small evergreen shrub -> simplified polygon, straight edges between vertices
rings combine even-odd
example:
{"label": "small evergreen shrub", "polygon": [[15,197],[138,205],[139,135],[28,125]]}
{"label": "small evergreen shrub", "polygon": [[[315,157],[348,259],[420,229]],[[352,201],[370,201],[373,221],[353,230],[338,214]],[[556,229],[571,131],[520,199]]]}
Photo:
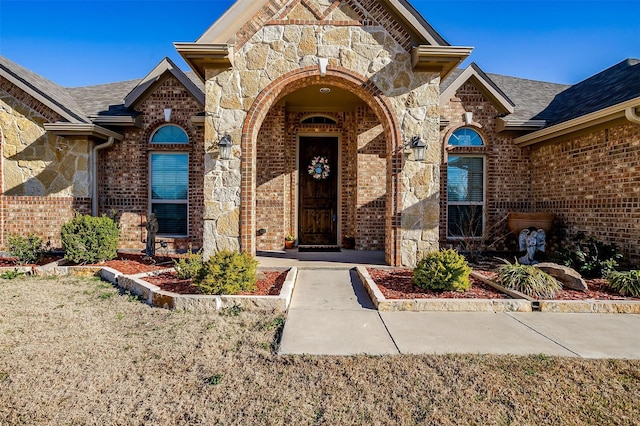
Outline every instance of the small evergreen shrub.
{"label": "small evergreen shrub", "polygon": [[586,277],[600,277],[605,275],[619,265],[617,261],[623,257],[615,244],[606,244],[591,236],[587,238],[584,233],[580,232],[576,236],[568,248],[561,248],[558,253],[564,264],[571,267]]}
{"label": "small evergreen shrub", "polygon": [[14,235],[8,235],[8,250],[10,254],[18,259],[18,263],[23,264],[37,263],[45,251],[43,243],[41,238],[35,234],[32,233],[25,237]]}
{"label": "small evergreen shrub", "polygon": [[504,261],[506,263],[498,268],[498,279],[503,286],[509,289],[515,290],[535,298],[552,298],[562,287],[552,276],[532,265],[524,265],[517,262],[514,264]]}
{"label": "small evergreen shrub", "polygon": [[202,250],[195,252],[190,251],[185,255],[181,256],[173,261],[176,274],[179,279],[195,279],[200,275],[204,265],[202,254]]}
{"label": "small evergreen shrub", "polygon": [[212,256],[205,262],[200,274],[193,284],[205,294],[225,294],[232,295],[244,291],[253,291],[257,289],[256,284],[256,269],[258,262],[246,252],[241,253],[226,250],[219,252]]}
{"label": "small evergreen shrub", "polygon": [[96,263],[116,258],[119,238],[119,228],[116,222],[111,218],[104,215],[100,217],[95,217],[88,215],[81,215],[77,214],[73,219],[62,226],[62,243],[66,259],[72,262],[83,264],[88,263]]}
{"label": "small evergreen shrub", "polygon": [[624,296],[640,297],[640,270],[632,270],[627,272],[620,272],[614,271],[609,273],[606,278],[610,288]]}
{"label": "small evergreen shrub", "polygon": [[471,286],[469,279],[470,269],[465,258],[454,250],[450,249],[440,251],[433,252],[426,255],[418,264],[413,272],[413,283],[417,286],[423,289],[437,291],[467,291]]}

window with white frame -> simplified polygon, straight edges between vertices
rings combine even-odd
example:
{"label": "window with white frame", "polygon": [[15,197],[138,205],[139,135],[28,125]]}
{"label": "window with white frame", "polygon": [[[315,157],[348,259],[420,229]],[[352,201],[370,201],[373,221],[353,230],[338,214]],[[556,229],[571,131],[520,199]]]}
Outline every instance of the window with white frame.
{"label": "window with white frame", "polygon": [[153,134],[150,140],[150,143],[159,144],[186,144],[189,142],[187,133],[180,127],[175,125],[170,124],[158,128]]}
{"label": "window with white frame", "polygon": [[[447,167],[447,236],[453,238],[469,237],[474,238],[483,236],[484,228],[485,202],[485,156],[481,155],[465,154],[458,155],[454,154],[448,156]],[[458,147],[475,147],[484,145],[482,138],[474,129],[462,128],[455,131],[449,139],[448,144]]]}
{"label": "window with white frame", "polygon": [[188,236],[188,168],[189,158],[187,153],[150,153],[150,210],[157,216],[159,228],[158,235]]}

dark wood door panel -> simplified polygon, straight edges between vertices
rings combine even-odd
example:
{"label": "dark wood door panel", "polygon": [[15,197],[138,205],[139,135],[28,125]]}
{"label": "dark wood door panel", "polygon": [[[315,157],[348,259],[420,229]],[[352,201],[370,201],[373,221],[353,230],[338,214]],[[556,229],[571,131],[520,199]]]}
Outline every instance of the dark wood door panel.
{"label": "dark wood door panel", "polygon": [[[298,231],[299,243],[305,245],[326,245],[337,244],[337,186],[338,156],[338,139],[334,137],[300,137],[300,156],[299,160],[300,168],[299,191],[299,227]],[[308,167],[316,156],[327,158],[330,171],[328,176],[323,179],[316,179],[308,173]]]}

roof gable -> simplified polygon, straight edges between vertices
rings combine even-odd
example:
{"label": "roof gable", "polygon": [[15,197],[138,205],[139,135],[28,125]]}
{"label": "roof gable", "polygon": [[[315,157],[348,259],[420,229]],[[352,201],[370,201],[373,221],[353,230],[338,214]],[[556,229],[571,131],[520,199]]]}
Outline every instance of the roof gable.
{"label": "roof gable", "polygon": [[205,96],[203,91],[183,72],[166,56],[151,72],[138,83],[124,99],[124,105],[127,109],[133,107],[146,98],[147,94],[164,81],[165,77],[169,74],[176,78],[199,103],[204,106],[205,102]]}
{"label": "roof gable", "polygon": [[[380,25],[379,16],[384,13],[390,14],[402,26],[387,29],[408,51],[412,45],[427,44],[437,46],[450,46],[406,0],[343,0],[338,2],[327,0],[238,0],[195,42],[199,44],[241,44],[265,25],[270,25],[306,22],[310,24],[351,25]],[[243,40],[235,40],[237,33]]]}
{"label": "roof gable", "polygon": [[440,105],[446,104],[455,94],[460,87],[468,81],[473,82],[487,97],[498,110],[504,113],[512,114],[515,109],[515,105],[511,99],[490,79],[488,75],[483,72],[477,64],[473,63],[463,71],[455,74],[451,77],[443,82],[441,86]]}
{"label": "roof gable", "polygon": [[72,123],[87,123],[90,121],[86,117],[84,112],[73,97],[70,95],[66,89],[4,57],[0,56],[0,75],[58,114],[64,119]]}

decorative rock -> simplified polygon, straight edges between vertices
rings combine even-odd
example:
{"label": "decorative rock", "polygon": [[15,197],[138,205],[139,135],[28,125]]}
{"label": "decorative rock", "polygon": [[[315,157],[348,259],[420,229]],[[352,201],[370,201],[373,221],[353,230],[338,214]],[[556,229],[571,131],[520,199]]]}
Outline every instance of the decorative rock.
{"label": "decorative rock", "polygon": [[565,286],[578,291],[589,291],[586,283],[579,273],[572,268],[554,263],[547,262],[545,263],[541,263],[534,265],[536,267],[547,273],[560,281]]}

